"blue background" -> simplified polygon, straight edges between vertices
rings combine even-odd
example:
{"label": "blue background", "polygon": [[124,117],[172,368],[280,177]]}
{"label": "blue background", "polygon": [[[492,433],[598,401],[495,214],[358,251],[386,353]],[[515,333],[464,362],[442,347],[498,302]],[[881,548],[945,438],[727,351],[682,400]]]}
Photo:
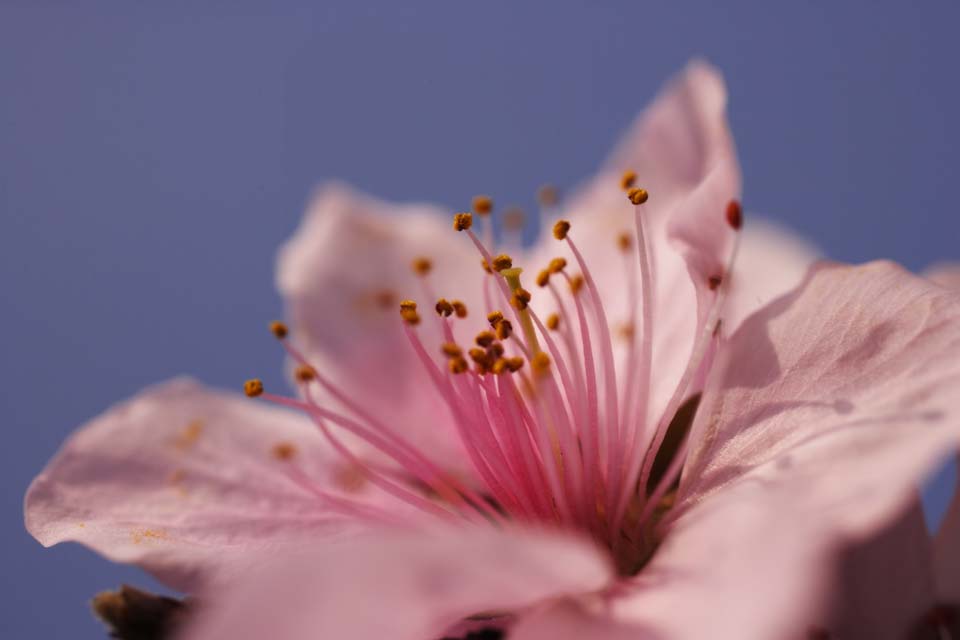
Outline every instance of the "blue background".
{"label": "blue background", "polygon": [[730,116],[744,166],[747,207],[793,225],[838,260],[890,257],[916,269],[938,259],[959,258],[958,173],[960,162],[957,2],[898,3],[564,2],[204,2],[3,2],[0,8],[0,411],[3,423],[0,469],[0,636],[7,638],[101,638],[104,634],[85,606],[93,592],[126,581],[149,585],[134,569],[115,567],[73,544],[44,551],[22,528],[21,504],[28,482],[76,425],[150,383],[186,371],[214,385],[235,386],[255,372],[280,385],[282,356],[263,324],[281,311],[272,283],[275,250],[294,230],[311,187],[325,177],[340,177],[387,198],[432,200],[461,209],[477,191],[531,206],[535,187],[546,181],[569,186],[593,170],[620,132],[663,82],[692,56],[703,55],[725,70],[731,94]]}

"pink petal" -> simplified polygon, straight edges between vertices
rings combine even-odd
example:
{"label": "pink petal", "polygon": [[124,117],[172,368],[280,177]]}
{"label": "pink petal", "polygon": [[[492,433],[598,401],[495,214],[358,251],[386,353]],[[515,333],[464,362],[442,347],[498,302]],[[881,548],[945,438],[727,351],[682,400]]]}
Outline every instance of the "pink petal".
{"label": "pink petal", "polygon": [[810,539],[808,523],[798,514],[783,508],[783,494],[758,484],[743,483],[694,508],[677,521],[652,559],[613,602],[613,616],[622,624],[634,624],[648,629],[657,638],[737,640],[806,639],[818,602],[809,596],[824,594],[823,549],[816,538]]}
{"label": "pink petal", "polygon": [[[934,539],[934,553],[938,592],[943,601],[952,603],[956,606],[960,606],[960,474],[958,474],[957,486],[954,487],[954,493],[947,513]],[[956,463],[960,466],[960,455]]]}
{"label": "pink petal", "polygon": [[960,264],[949,262],[942,262],[934,265],[925,270],[922,275],[934,282],[948,288],[956,290],[960,290]]}
{"label": "pink petal", "polygon": [[285,474],[288,463],[274,458],[273,448],[282,442],[293,446],[294,460],[318,485],[333,487],[338,472],[308,419],[229,393],[209,391],[193,381],[181,379],[153,387],[102,414],[74,433],[30,487],[25,500],[26,528],[45,546],[76,540],[115,561],[139,564],[176,588],[191,589],[211,571],[232,563],[240,554],[308,536],[314,539],[357,530],[359,524],[324,508],[322,502],[293,483]]}
{"label": "pink petal", "polygon": [[[436,426],[436,415],[449,415],[405,337],[399,311],[400,299],[413,299],[419,304],[426,347],[439,356],[442,338],[436,328],[435,300],[425,294],[422,280],[413,274],[410,264],[421,255],[434,262],[429,282],[436,296],[465,301],[469,312],[470,332],[485,326],[485,310],[480,307],[480,284],[483,274],[477,257],[468,240],[452,230],[450,215],[430,206],[389,204],[360,194],[343,185],[333,184],[319,190],[295,236],[283,247],[278,260],[277,284],[286,301],[294,340],[317,367],[375,416],[388,422],[422,450],[450,466],[462,466],[467,459],[453,429]],[[462,327],[460,339],[470,339]]]}
{"label": "pink petal", "polygon": [[587,639],[610,640],[642,640],[659,638],[642,627],[619,622],[604,614],[601,607],[596,607],[600,611],[591,611],[576,601],[566,601],[524,617],[516,626],[511,628],[509,636],[510,640],[583,640]]}
{"label": "pink petal", "polygon": [[595,590],[606,585],[612,576],[605,554],[585,542],[555,534],[477,528],[436,532],[416,538],[395,534],[372,539],[326,545],[291,557],[285,562],[261,568],[217,600],[185,637],[207,640],[281,637],[285,640],[313,640],[321,638],[416,640],[435,638],[467,616],[515,611],[547,599]]}
{"label": "pink petal", "polygon": [[891,263],[878,262],[856,267],[828,264],[817,266],[801,288],[746,319],[719,357],[715,373],[723,388],[705,396],[694,430],[695,443],[681,486],[681,496],[693,502],[747,476],[794,485],[800,499],[831,504],[856,495],[841,513],[845,522],[859,532],[872,533],[876,521],[890,517],[911,495],[911,490],[960,439],[960,408],[955,390],[960,382],[960,300],[944,289],[915,277]]}

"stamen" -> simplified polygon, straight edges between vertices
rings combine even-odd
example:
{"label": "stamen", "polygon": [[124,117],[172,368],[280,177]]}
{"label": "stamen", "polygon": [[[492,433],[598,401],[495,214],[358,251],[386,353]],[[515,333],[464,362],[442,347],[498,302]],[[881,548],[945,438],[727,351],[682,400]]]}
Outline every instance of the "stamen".
{"label": "stamen", "polygon": [[442,353],[447,356],[452,358],[462,356],[462,349],[457,344],[448,342],[443,344],[441,348]]}
{"label": "stamen", "polygon": [[481,195],[473,197],[472,206],[473,211],[479,215],[484,216],[489,215],[493,209],[493,201],[489,196]]}
{"label": "stamen", "polygon": [[536,278],[536,283],[540,288],[547,286],[551,273],[548,269],[544,269],[539,272]]}
{"label": "stamen", "polygon": [[504,319],[503,313],[500,311],[493,311],[487,314],[487,319],[491,326],[496,326],[497,322],[498,323]]}
{"label": "stamen", "polygon": [[498,272],[501,272],[512,267],[512,258],[508,255],[502,254],[493,258],[493,269]]}
{"label": "stamen", "polygon": [[286,324],[280,321],[274,321],[270,323],[270,330],[276,338],[281,340],[287,337],[288,333],[289,333]]}
{"label": "stamen", "polygon": [[630,201],[635,205],[640,205],[647,202],[649,196],[648,192],[644,189],[640,188],[631,188],[627,194]]}
{"label": "stamen", "polygon": [[412,326],[417,326],[420,322],[420,316],[416,310],[406,309],[401,309],[400,314],[405,323]]}
{"label": "stamen", "polygon": [[456,316],[461,319],[467,317],[468,313],[467,307],[462,301],[458,300],[454,300],[450,302],[453,307]]}
{"label": "stamen", "polygon": [[526,310],[532,298],[530,292],[520,287],[514,290],[511,302],[513,307],[521,311]]}
{"label": "stamen", "polygon": [[295,369],[294,376],[297,381],[304,383],[314,380],[317,376],[316,370],[311,365],[300,365]]}
{"label": "stamen", "polygon": [[411,264],[412,269],[415,274],[422,277],[428,275],[432,269],[432,261],[426,257],[421,256],[414,259]]}
{"label": "stamen", "polygon": [[560,323],[560,317],[558,313],[551,313],[546,320],[546,327],[552,331],[558,330]]}
{"label": "stamen", "polygon": [[528,312],[527,307],[531,299],[530,293],[521,287],[520,278],[523,269],[517,268],[503,270],[501,273],[512,291],[511,304],[517,312],[525,340],[532,353],[535,354],[541,350]]}
{"label": "stamen", "polygon": [[264,391],[264,387],[262,381],[258,379],[250,379],[245,382],[243,388],[247,397],[253,398],[262,395]]}
{"label": "stamen", "polygon": [[569,231],[571,226],[569,222],[565,220],[558,220],[554,225],[553,230],[553,234],[556,240],[564,240],[566,236]]}
{"label": "stamen", "polygon": [[[548,266],[549,271],[554,274],[560,273],[566,268],[567,264],[566,258],[558,257],[551,260]],[[567,230],[569,232],[569,223],[568,223],[564,232],[564,238]]]}
{"label": "stamen", "polygon": [[454,374],[460,374],[466,372],[469,367],[468,362],[461,355],[456,357],[453,357],[448,360],[448,367],[450,372]]}
{"label": "stamen", "polygon": [[466,212],[462,213],[458,213],[454,215],[454,219],[453,226],[456,231],[462,231],[469,230],[472,225],[472,214]]}
{"label": "stamen", "polygon": [[632,170],[626,170],[622,175],[620,183],[621,188],[626,191],[632,188],[636,182],[637,176],[636,172]]}
{"label": "stamen", "polygon": [[725,214],[728,224],[735,230],[741,229],[743,222],[742,208],[737,200],[732,200],[728,203]]}
{"label": "stamen", "polygon": [[444,298],[440,298],[435,305],[435,309],[438,315],[445,317],[449,317],[454,313],[454,309],[453,305]]}
{"label": "stamen", "polygon": [[497,338],[493,332],[489,331],[483,331],[478,333],[475,339],[476,344],[480,346],[485,348],[490,346]]}

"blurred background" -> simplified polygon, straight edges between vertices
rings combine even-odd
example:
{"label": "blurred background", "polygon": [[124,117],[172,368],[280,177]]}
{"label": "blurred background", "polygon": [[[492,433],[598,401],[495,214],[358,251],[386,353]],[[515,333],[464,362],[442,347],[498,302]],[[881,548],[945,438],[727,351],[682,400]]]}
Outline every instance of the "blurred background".
{"label": "blurred background", "polygon": [[[126,582],[153,584],[136,570],[113,565],[72,544],[44,551],[22,528],[23,491],[73,427],[150,383],[187,372],[213,385],[235,387],[254,372],[280,385],[283,356],[263,325],[282,311],[272,283],[275,250],[294,231],[309,193],[322,179],[339,177],[386,198],[428,200],[463,209],[476,192],[531,207],[538,184],[573,185],[592,171],[617,137],[666,79],[694,56],[704,56],[725,71],[731,96],[730,116],[744,170],[746,207],[794,227],[834,258],[852,262],[887,256],[917,270],[936,260],[960,259],[957,189],[960,167],[958,3],[831,3],[641,2],[460,3],[452,2],[185,2],[63,2],[0,0],[0,410],[6,439],[0,449],[0,637],[98,639],[105,634],[86,606],[94,592]],[[944,501],[947,473],[927,491],[934,509]]]}

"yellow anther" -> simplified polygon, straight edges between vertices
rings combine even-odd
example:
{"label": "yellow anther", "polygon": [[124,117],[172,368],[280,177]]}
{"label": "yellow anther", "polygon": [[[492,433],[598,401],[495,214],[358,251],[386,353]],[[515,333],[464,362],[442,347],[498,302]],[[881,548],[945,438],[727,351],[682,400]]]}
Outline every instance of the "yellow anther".
{"label": "yellow anther", "polygon": [[546,320],[546,324],[547,328],[554,331],[558,329],[560,324],[560,317],[558,313],[553,313],[548,316]]}
{"label": "yellow anther", "polygon": [[406,299],[400,302],[400,307],[401,311],[417,311],[417,303],[412,300]]}
{"label": "yellow anther", "polygon": [[569,232],[571,226],[569,222],[565,220],[560,220],[555,223],[553,229],[553,233],[554,237],[558,240],[564,240]]}
{"label": "yellow anther", "polygon": [[461,356],[448,359],[448,367],[450,372],[454,374],[461,374],[467,371],[469,366],[468,362]]}
{"label": "yellow anther", "polygon": [[443,354],[449,357],[457,357],[462,356],[462,349],[457,344],[448,342],[442,345],[441,348]]}
{"label": "yellow anther", "polygon": [[458,213],[454,215],[454,219],[453,226],[456,231],[462,231],[470,229],[472,225],[472,214],[468,212],[464,212],[462,213]]}
{"label": "yellow anther", "polygon": [[468,353],[469,356],[474,362],[479,363],[487,362],[489,358],[487,351],[481,348],[475,347],[469,350]]}
{"label": "yellow anther", "polygon": [[498,323],[504,319],[503,313],[500,311],[494,311],[487,314],[487,319],[491,326],[494,326]]}
{"label": "yellow anther", "polygon": [[493,209],[493,201],[489,196],[481,195],[473,197],[472,206],[473,211],[480,215],[487,215],[491,213]]}
{"label": "yellow anther", "polygon": [[645,189],[639,188],[631,188],[627,193],[629,200],[635,205],[639,205],[645,203],[648,199],[648,193]]}
{"label": "yellow anther", "polygon": [[542,206],[549,207],[555,206],[559,201],[559,190],[553,185],[546,184],[540,187],[537,192],[537,200]]}
{"label": "yellow anther", "polygon": [[536,284],[540,287],[545,287],[549,282],[550,277],[551,273],[549,269],[544,269],[539,272],[536,278]]}
{"label": "yellow anther", "polygon": [[632,188],[636,182],[637,176],[636,172],[632,170],[627,170],[622,174],[620,183],[623,190],[628,190]]}
{"label": "yellow anther", "polygon": [[315,379],[317,374],[314,368],[308,365],[300,365],[295,369],[294,374],[296,380],[302,383],[306,383]]}
{"label": "yellow anther", "polygon": [[426,257],[421,256],[414,259],[411,264],[414,273],[419,276],[426,276],[432,269],[432,261]]}
{"label": "yellow anther", "polygon": [[270,325],[270,330],[277,339],[282,339],[286,338],[289,332],[286,324],[280,321],[273,321]]}
{"label": "yellow anther", "polygon": [[518,310],[525,310],[529,304],[532,298],[530,292],[522,288],[517,288],[513,293],[511,300],[511,305]]}
{"label": "yellow anther", "polygon": [[[488,347],[496,340],[497,336],[493,332],[489,331],[483,331],[478,333],[475,339],[476,344],[484,348]],[[501,323],[498,323],[498,327]]]}
{"label": "yellow anther", "polygon": [[509,255],[501,254],[493,258],[493,269],[499,272],[508,269],[512,268],[512,259]]}
{"label": "yellow anther", "polygon": [[493,273],[493,271],[487,262],[485,258],[481,259],[481,265],[483,269],[486,273],[491,274]]}
{"label": "yellow anther", "polygon": [[629,250],[632,246],[632,236],[627,232],[621,232],[618,236],[617,240],[618,246],[621,250],[625,252]]}
{"label": "yellow anther", "polygon": [[547,268],[554,274],[562,272],[567,266],[567,262],[563,257],[558,257],[551,260]]}
{"label": "yellow anther", "polygon": [[515,372],[520,370],[524,364],[524,359],[518,356],[516,357],[507,358],[506,360],[508,368],[511,372]]}
{"label": "yellow anther", "polygon": [[463,318],[467,317],[468,313],[467,307],[462,301],[458,300],[454,300],[450,302],[453,307],[455,315],[459,318]]}
{"label": "yellow anther", "polygon": [[551,363],[549,356],[545,352],[541,351],[535,354],[531,360],[531,367],[535,373],[539,375],[544,374],[549,370]]}
{"label": "yellow anther", "polygon": [[440,298],[435,305],[435,309],[438,315],[445,317],[451,316],[454,312],[454,308],[452,304],[444,298]]}
{"label": "yellow anther", "polygon": [[512,335],[513,331],[512,323],[505,319],[496,324],[495,329],[497,339],[502,340],[506,340]]}
{"label": "yellow anther", "polygon": [[488,349],[488,354],[491,354],[495,357],[501,357],[504,353],[505,350],[501,342],[494,342]]}
{"label": "yellow anther", "polygon": [[496,375],[500,375],[508,370],[507,362],[505,358],[496,359],[491,367],[491,372]]}
{"label": "yellow anther", "polygon": [[583,276],[579,274],[576,274],[571,277],[570,282],[570,288],[572,293],[576,295],[582,289],[584,282]]}
{"label": "yellow anther", "polygon": [[420,317],[418,312],[414,309],[401,309],[400,314],[405,323],[411,326],[418,325],[420,321]]}
{"label": "yellow anther", "polygon": [[259,379],[249,379],[244,384],[244,393],[251,398],[260,396],[264,391],[263,382]]}

